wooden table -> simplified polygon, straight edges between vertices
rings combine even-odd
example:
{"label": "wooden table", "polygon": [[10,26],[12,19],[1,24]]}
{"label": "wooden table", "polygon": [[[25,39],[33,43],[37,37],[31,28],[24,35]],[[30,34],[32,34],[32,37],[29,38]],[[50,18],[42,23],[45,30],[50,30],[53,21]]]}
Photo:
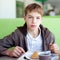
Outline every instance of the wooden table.
{"label": "wooden table", "polygon": [[[6,56],[0,56],[0,60],[17,60],[19,58],[14,58]],[[53,57],[53,55],[51,60],[59,60],[57,59],[56,59],[56,55],[54,59]]]}
{"label": "wooden table", "polygon": [[1,55],[0,60],[17,60],[19,58],[14,58],[6,56],[2,56]]}

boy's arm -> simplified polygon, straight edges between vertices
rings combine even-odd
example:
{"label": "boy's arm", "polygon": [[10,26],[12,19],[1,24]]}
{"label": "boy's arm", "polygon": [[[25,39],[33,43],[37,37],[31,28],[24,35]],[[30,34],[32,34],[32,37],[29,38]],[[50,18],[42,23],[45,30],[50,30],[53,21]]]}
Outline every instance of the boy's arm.
{"label": "boy's arm", "polygon": [[2,52],[7,50],[8,52],[8,49],[14,46],[18,45],[18,38],[17,31],[18,33],[17,29],[16,31],[9,35],[0,40],[0,55],[1,53]]}
{"label": "boy's arm", "polygon": [[59,48],[57,44],[54,44],[50,43],[50,47],[49,45],[51,52],[58,54],[59,52]]}
{"label": "boy's arm", "polygon": [[12,50],[8,50],[8,49],[4,51],[0,54],[5,55],[12,57],[18,57],[26,52],[24,50],[22,47],[17,46]]}
{"label": "boy's arm", "polygon": [[59,52],[59,48],[57,44],[55,42],[55,38],[53,34],[51,32],[51,36],[50,39],[51,37],[50,41],[49,48],[50,49],[52,53],[54,53],[58,54]]}

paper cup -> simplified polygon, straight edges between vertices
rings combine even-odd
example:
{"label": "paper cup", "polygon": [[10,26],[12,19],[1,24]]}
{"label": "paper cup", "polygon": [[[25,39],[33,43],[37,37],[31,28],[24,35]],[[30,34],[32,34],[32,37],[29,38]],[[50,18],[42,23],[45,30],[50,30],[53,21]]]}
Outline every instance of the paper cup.
{"label": "paper cup", "polygon": [[51,60],[51,56],[49,55],[39,55],[39,60]]}

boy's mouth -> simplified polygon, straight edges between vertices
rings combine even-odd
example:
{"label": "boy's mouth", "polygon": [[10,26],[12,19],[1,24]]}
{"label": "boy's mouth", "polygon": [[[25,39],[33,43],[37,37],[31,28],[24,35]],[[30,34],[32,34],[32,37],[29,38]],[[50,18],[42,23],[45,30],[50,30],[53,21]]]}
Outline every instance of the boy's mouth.
{"label": "boy's mouth", "polygon": [[36,27],[36,25],[31,25],[31,27]]}

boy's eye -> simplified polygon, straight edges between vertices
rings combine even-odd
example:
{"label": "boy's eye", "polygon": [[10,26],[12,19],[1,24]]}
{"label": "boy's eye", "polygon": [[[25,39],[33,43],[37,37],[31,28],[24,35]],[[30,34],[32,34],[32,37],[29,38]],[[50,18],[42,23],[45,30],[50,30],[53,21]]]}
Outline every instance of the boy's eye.
{"label": "boy's eye", "polygon": [[40,19],[40,17],[37,17],[37,19]]}
{"label": "boy's eye", "polygon": [[33,18],[31,16],[27,18]]}

